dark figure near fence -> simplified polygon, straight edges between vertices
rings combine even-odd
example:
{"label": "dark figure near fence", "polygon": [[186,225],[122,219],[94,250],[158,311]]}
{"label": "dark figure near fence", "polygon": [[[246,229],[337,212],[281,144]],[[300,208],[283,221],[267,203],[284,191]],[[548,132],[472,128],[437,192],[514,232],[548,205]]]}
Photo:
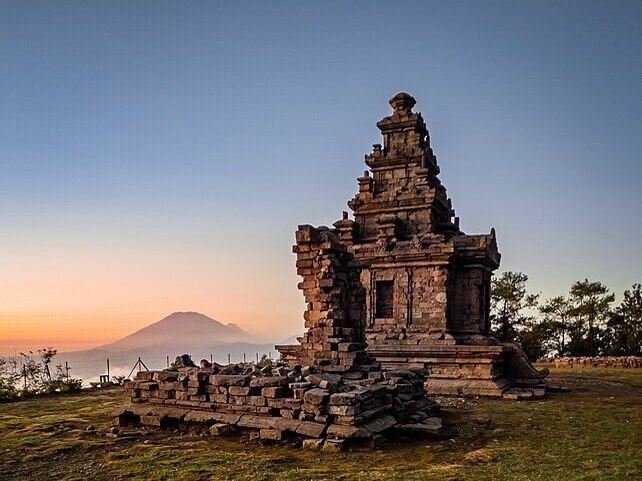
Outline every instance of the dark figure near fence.
{"label": "dark figure near fence", "polygon": [[177,356],[172,366],[173,367],[196,367],[192,360],[190,355],[188,354],[184,354],[180,356]]}

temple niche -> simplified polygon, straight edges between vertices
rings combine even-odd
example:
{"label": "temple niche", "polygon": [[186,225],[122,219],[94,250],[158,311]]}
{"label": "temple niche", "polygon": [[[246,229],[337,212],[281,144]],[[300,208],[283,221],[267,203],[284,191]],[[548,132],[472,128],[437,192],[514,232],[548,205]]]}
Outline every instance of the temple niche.
{"label": "temple niche", "polygon": [[[501,264],[494,228],[488,234],[468,235],[461,230],[452,203],[438,177],[440,170],[430,144],[430,136],[421,114],[412,112],[416,99],[405,93],[399,93],[390,100],[393,112],[376,124],[383,136],[383,145],[375,144],[372,153],[365,156],[366,171],[358,180],[358,192],[348,203],[354,218],[350,219],[346,212],[331,228],[299,226],[295,253],[307,249],[302,240],[321,232],[324,239],[351,261],[347,265],[358,278],[361,286],[352,285],[350,301],[336,298],[336,304],[309,304],[305,320],[333,317],[341,318],[333,326],[363,330],[368,353],[388,369],[415,367],[429,368],[428,394],[510,396],[528,389],[533,396],[544,395],[546,373],[534,369],[518,346],[500,343],[489,335],[491,275]],[[329,265],[306,258],[305,269],[321,269]],[[285,358],[294,354],[294,346],[276,346]],[[302,338],[304,346],[310,346],[310,333]]]}

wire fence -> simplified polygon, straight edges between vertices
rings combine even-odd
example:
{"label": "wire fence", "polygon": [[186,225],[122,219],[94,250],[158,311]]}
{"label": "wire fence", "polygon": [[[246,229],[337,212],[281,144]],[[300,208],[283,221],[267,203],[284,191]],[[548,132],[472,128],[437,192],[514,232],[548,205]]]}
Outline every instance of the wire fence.
{"label": "wire fence", "polygon": [[[98,382],[106,383],[112,381],[116,378],[130,379],[137,371],[162,369],[171,367],[174,357],[169,356],[147,355],[142,354],[139,356],[126,358],[109,356],[86,359],[68,360],[63,356],[59,359],[55,359],[50,363],[56,368],[58,376],[68,379],[75,378],[82,379],[85,383]],[[264,356],[271,360],[273,359],[273,351],[261,353],[236,353],[216,354],[212,353],[202,358],[212,363],[226,364],[239,363],[258,362]],[[0,359],[11,361],[6,364],[14,376],[19,373],[24,380],[25,386],[27,381],[27,363],[36,356],[20,355],[0,356]],[[43,365],[43,373],[51,380],[53,376],[48,363]],[[198,365],[198,361],[193,359],[194,363]]]}

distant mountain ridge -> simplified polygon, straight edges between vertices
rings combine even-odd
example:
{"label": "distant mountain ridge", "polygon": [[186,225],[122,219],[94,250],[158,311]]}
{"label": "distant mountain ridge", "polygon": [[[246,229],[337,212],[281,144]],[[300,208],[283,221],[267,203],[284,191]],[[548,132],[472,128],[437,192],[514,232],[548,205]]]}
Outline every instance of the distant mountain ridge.
{"label": "distant mountain ridge", "polygon": [[224,324],[198,312],[176,312],[117,341],[95,348],[115,352],[119,352],[132,349],[143,349],[151,347],[161,348],[163,346],[181,344],[187,348],[191,346],[213,346],[225,343],[252,343],[257,342],[252,336],[233,323]]}
{"label": "distant mountain ridge", "polygon": [[86,379],[93,379],[106,371],[106,359],[110,360],[112,375],[116,372],[127,372],[136,361],[140,357],[150,369],[162,369],[177,356],[188,353],[197,364],[202,359],[213,360],[225,364],[229,358],[233,363],[244,360],[251,361],[264,354],[277,356],[273,343],[267,344],[257,340],[234,323],[224,324],[198,312],[174,312],[166,317],[116,341],[90,349],[59,354],[58,359],[62,361],[68,361],[72,367],[72,375]]}

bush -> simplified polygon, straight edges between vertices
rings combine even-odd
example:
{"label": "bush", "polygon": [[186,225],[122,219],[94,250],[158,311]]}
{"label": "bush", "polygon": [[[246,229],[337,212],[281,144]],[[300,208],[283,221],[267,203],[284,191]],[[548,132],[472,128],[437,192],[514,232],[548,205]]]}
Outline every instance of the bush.
{"label": "bush", "polygon": [[68,378],[59,364],[56,368],[53,376],[50,368],[51,362],[57,351],[51,348],[37,350],[37,355],[32,351],[20,354],[20,362],[14,358],[0,358],[0,401],[9,401],[25,395],[44,394],[58,392],[71,392],[81,390],[82,379]]}
{"label": "bush", "polygon": [[80,379],[68,378],[70,379],[57,379],[46,382],[43,386],[41,392],[45,393],[64,392],[73,392],[80,391],[82,387],[82,380]]}

